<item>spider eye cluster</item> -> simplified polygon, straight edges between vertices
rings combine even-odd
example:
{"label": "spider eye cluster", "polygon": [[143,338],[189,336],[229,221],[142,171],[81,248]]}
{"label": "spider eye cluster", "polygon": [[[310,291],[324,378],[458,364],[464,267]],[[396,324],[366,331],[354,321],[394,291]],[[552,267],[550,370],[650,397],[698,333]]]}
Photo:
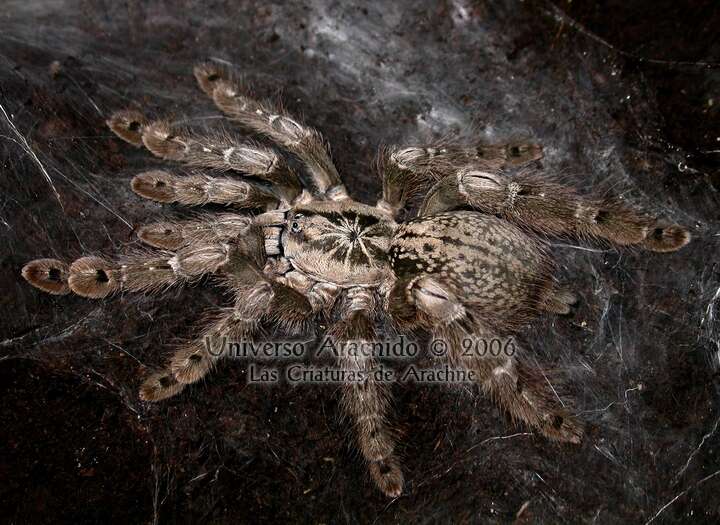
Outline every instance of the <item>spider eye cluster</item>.
{"label": "spider eye cluster", "polygon": [[296,214],[294,218],[295,219],[290,222],[290,231],[294,233],[298,233],[303,230],[302,229],[302,224],[297,220],[302,218],[304,216],[300,214],[297,215]]}

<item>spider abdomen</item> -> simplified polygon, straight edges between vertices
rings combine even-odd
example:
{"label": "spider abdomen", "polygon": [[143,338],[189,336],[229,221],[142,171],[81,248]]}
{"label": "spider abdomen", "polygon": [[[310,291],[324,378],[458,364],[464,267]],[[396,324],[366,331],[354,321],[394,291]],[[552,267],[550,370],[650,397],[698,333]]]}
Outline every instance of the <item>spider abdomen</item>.
{"label": "spider abdomen", "polygon": [[472,211],[456,211],[420,217],[400,226],[392,240],[389,253],[391,268],[399,280],[406,281],[420,275],[428,275],[440,282],[472,309],[488,320],[496,320],[496,324],[509,328],[528,319],[537,310],[537,306],[552,285],[552,267],[546,249],[536,240],[528,236],[516,226],[495,217]]}

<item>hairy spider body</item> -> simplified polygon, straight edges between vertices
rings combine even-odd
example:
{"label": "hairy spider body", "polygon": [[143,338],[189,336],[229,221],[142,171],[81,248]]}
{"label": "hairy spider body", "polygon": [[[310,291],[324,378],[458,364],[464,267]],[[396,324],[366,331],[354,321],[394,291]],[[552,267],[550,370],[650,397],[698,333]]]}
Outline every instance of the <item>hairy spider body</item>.
{"label": "hairy spider body", "polygon": [[[583,426],[560,405],[543,372],[527,365],[521,354],[490,356],[469,355],[462,351],[464,337],[509,337],[541,312],[568,313],[576,297],[558,285],[545,236],[575,236],[662,252],[678,250],[689,241],[688,231],[677,225],[665,225],[610,198],[587,198],[541,174],[535,162],[543,156],[540,146],[527,144],[465,146],[443,143],[419,147],[392,148],[381,153],[379,162],[384,194],[374,207],[349,198],[320,134],[271,104],[254,100],[224,71],[208,63],[194,69],[200,87],[229,118],[275,142],[302,160],[313,187],[307,190],[282,156],[273,149],[223,133],[192,133],[165,121],[150,122],[137,110],[118,111],[107,123],[121,139],[146,148],[157,156],[193,168],[182,174],[157,169],[136,175],[131,186],[138,195],[159,202],[194,206],[212,203],[259,212],[251,217],[234,211],[201,214],[190,220],[156,222],[139,228],[138,237],[154,250],[139,251],[112,259],[85,256],[69,265],[56,259],[38,259],[25,265],[21,274],[33,285],[51,294],[74,293],[94,299],[125,291],[155,293],[211,274],[234,294],[234,305],[217,310],[198,338],[178,347],[165,368],[147,377],[140,388],[141,399],[153,402],[170,397],[206,376],[222,355],[224,340],[254,340],[268,324],[288,333],[301,332],[318,319],[330,323],[326,334],[339,342],[378,340],[377,324],[404,332],[424,332],[447,341],[446,359],[452,366],[473,371],[479,385],[515,419],[555,441],[579,443]],[[390,421],[390,386],[368,374],[364,382],[347,382],[342,390],[342,404],[353,423],[359,448],[379,489],[392,498],[401,494],[405,481],[395,450],[397,436]],[[378,365],[374,356],[337,354],[338,366],[349,373],[370,372]],[[400,211],[421,196],[416,218],[398,224]]]}
{"label": "hairy spider body", "polygon": [[[464,303],[480,312],[488,325],[504,332],[517,327],[528,320],[545,297],[552,293],[553,283],[548,254],[542,245],[511,224],[491,216],[471,211],[454,211],[416,218],[400,226],[391,243],[390,254],[393,272],[399,279],[434,278],[442,281],[447,291],[458,297],[465,297]],[[459,308],[453,315],[461,315],[463,309]]]}
{"label": "hairy spider body", "polygon": [[321,281],[327,281],[342,287],[363,285],[368,286],[377,286],[386,279],[389,268],[387,251],[397,223],[375,208],[346,199],[339,201],[321,201],[293,208],[288,214],[289,227],[284,229],[281,239],[282,252],[291,262],[294,268]]}

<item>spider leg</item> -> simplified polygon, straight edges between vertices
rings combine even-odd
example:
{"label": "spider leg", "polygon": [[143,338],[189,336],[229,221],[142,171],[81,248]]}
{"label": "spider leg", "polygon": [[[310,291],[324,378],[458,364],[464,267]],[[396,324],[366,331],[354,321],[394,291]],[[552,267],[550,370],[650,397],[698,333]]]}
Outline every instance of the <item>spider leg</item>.
{"label": "spider leg", "polygon": [[369,316],[371,299],[365,290],[350,289],[343,316],[328,330],[328,337],[332,338],[340,349],[338,357],[340,367],[348,374],[367,376],[362,380],[345,382],[342,391],[342,405],[352,420],[359,448],[369,465],[369,471],[378,488],[389,497],[397,497],[402,493],[404,478],[399,462],[394,454],[395,436],[388,423],[388,414],[390,407],[390,397],[388,385],[375,380],[372,374],[377,365],[375,359],[360,352],[342,352],[343,343],[354,341],[372,341],[377,339],[373,323]]}
{"label": "spider leg", "polygon": [[266,136],[301,159],[306,166],[318,191],[334,200],[340,200],[348,197],[323,137],[318,131],[299,122],[280,108],[270,103],[256,100],[250,97],[239,83],[232,80],[226,71],[212,64],[202,64],[194,67],[194,74],[201,89],[212,98],[218,108],[231,118],[249,129]]}
{"label": "spider leg", "polygon": [[68,267],[61,262],[53,259],[41,259],[29,262],[22,270],[23,277],[34,286],[51,293],[66,293],[66,289],[87,298],[102,298],[119,291],[156,292],[175,285],[195,281],[204,275],[222,272],[228,279],[247,280],[248,274],[255,275],[265,259],[265,229],[261,223],[269,216],[275,216],[273,212],[259,216],[238,235],[226,242],[192,243],[182,247],[175,252],[138,252],[121,256],[116,260],[110,260],[103,257],[87,256],[76,260]]}
{"label": "spider leg", "polygon": [[425,194],[434,182],[456,172],[458,167],[470,164],[483,166],[487,170],[497,170],[507,167],[524,165],[542,158],[542,148],[538,145],[527,143],[514,143],[495,145],[478,144],[471,146],[465,146],[439,142],[433,145],[405,147],[401,148],[393,147],[381,150],[378,161],[378,167],[383,179],[383,197],[378,203],[379,207],[395,215],[401,209],[412,199]]}
{"label": "spider leg", "polygon": [[[219,315],[205,327],[200,337],[180,347],[171,358],[166,371],[151,375],[141,386],[140,397],[148,401],[158,401],[182,391],[175,386],[198,382],[210,372],[220,359],[228,355],[229,344],[237,342],[252,341],[259,335],[262,321],[269,320],[286,329],[296,330],[299,326],[304,326],[313,312],[307,300],[292,289],[277,283],[263,281],[253,285],[240,288],[234,286],[237,296],[234,308],[226,308],[219,311]],[[159,388],[158,377],[165,377],[169,391]]]}
{"label": "spider leg", "polygon": [[70,265],[68,283],[73,292],[86,298],[101,298],[118,291],[155,292],[168,288],[174,285],[193,281],[208,273],[214,273],[230,261],[232,247],[228,244],[212,244],[208,245],[193,245],[182,248],[176,252],[156,253],[141,252],[122,256],[113,261],[100,257],[91,256],[78,259]]}
{"label": "spider leg", "polygon": [[[475,373],[477,383],[500,407],[507,411],[514,423],[521,422],[537,430],[549,440],[579,444],[583,435],[583,425],[570,415],[560,402],[552,386],[542,372],[531,367],[518,355],[497,357],[479,356],[465,350],[462,341],[468,336],[462,329],[444,327],[434,334],[448,342],[448,360],[452,366],[470,370]],[[504,341],[476,327],[473,335],[486,341]]]}
{"label": "spider leg", "polygon": [[286,334],[298,334],[306,331],[308,327],[308,323],[317,311],[305,295],[289,286],[278,282],[271,282],[272,294],[272,299],[266,315],[266,317],[277,329]]}
{"label": "spider leg", "polygon": [[194,173],[183,176],[176,175],[164,170],[152,170],[137,175],[132,179],[131,187],[134,192],[144,198],[162,203],[177,203],[188,206],[196,206],[211,203],[229,205],[242,208],[271,208],[277,205],[279,201],[275,196],[253,184],[229,177],[214,177],[199,173]]}
{"label": "spider leg", "polygon": [[420,211],[420,215],[429,215],[449,210],[470,206],[482,212],[498,215],[527,229],[546,235],[601,239],[619,245],[634,245],[657,252],[668,252],[678,250],[689,242],[690,234],[684,227],[673,224],[664,224],[627,206],[620,201],[609,197],[601,198],[580,196],[571,188],[547,179],[530,169],[504,173],[467,166],[456,173],[437,182],[427,195]]}
{"label": "spider leg", "polygon": [[224,309],[220,317],[204,329],[201,337],[182,347],[171,358],[169,369],[177,381],[186,384],[197,382],[207,374],[220,357],[225,357],[227,349],[227,342],[247,341],[255,339],[259,333],[261,320],[266,313],[272,301],[272,290],[264,281],[238,293],[234,308]]}
{"label": "spider leg", "polygon": [[164,120],[149,122],[138,112],[133,110],[115,112],[108,121],[108,125],[114,133],[124,140],[137,145],[143,145],[153,154],[166,160],[181,162],[191,167],[216,169],[222,171],[230,171],[249,175],[271,183],[277,189],[279,197],[289,203],[293,202],[301,193],[302,187],[297,176],[291,169],[283,157],[270,148],[251,143],[243,142],[238,138],[226,132],[212,132],[200,133],[189,131]]}
{"label": "spider leg", "polygon": [[414,310],[415,317],[424,328],[432,332],[434,337],[446,341],[446,356],[452,366],[472,371],[478,385],[509,413],[513,420],[522,422],[535,429],[548,438],[557,441],[579,443],[583,435],[582,425],[559,406],[555,392],[541,373],[536,373],[522,361],[515,351],[495,356],[474,351],[474,346],[467,346],[466,341],[501,339],[481,321],[479,317],[470,304],[464,304],[438,278],[426,276],[405,285],[404,293],[395,293],[396,301],[405,301],[405,305],[396,305],[390,313],[395,316],[403,308],[407,319],[410,310]]}
{"label": "spider leg", "polygon": [[174,354],[165,370],[153,374],[144,381],[139,390],[140,398],[146,401],[159,401],[177,394],[188,384],[194,383],[205,377],[216,364],[218,360],[226,356],[229,348],[228,344],[237,341],[254,339],[258,332],[260,320],[270,301],[269,289],[263,282],[237,295],[243,301],[237,300],[237,308],[226,308],[218,310],[213,320],[207,324],[200,337],[180,347]]}
{"label": "spider leg", "polygon": [[174,251],[190,244],[208,244],[214,242],[225,242],[238,236],[249,227],[252,221],[250,217],[229,213],[224,213],[211,216],[188,220],[166,220],[144,225],[138,229],[137,234],[138,238],[152,247],[167,250]]}

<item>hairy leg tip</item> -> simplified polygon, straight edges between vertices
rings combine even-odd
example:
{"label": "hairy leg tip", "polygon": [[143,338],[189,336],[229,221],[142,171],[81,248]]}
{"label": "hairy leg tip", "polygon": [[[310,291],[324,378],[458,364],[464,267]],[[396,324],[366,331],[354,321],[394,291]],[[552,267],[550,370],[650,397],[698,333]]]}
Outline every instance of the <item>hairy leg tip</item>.
{"label": "hairy leg tip", "polygon": [[657,252],[668,252],[677,251],[689,243],[691,236],[688,230],[678,225],[672,225],[663,227],[655,227],[649,231],[643,243],[644,248]]}
{"label": "hairy leg tip", "polygon": [[549,419],[541,426],[540,430],[545,437],[554,441],[573,444],[581,444],[584,434],[584,428],[582,424],[573,417],[559,414],[556,414],[549,417]]}
{"label": "hairy leg tip", "polygon": [[193,70],[194,75],[201,90],[209,96],[212,97],[215,89],[219,81],[226,79],[227,75],[223,68],[215,64],[209,62],[196,65]]}
{"label": "hairy leg tip", "polygon": [[385,460],[372,462],[369,466],[370,473],[378,488],[387,496],[393,498],[399,497],[402,493],[404,485],[404,476],[396,460],[391,458]]}
{"label": "hairy leg tip", "polygon": [[118,279],[116,268],[108,261],[99,257],[83,257],[73,262],[69,270],[69,274],[68,283],[71,290],[78,295],[88,298],[102,298],[119,289],[120,285]]}
{"label": "hairy leg tip", "polygon": [[173,251],[185,245],[186,243],[181,231],[175,224],[167,222],[160,222],[142,226],[138,229],[137,234],[138,238],[150,246],[161,249]]}
{"label": "hairy leg tip", "polygon": [[535,160],[539,160],[543,158],[543,150],[541,145],[529,143],[509,143],[505,149],[505,155],[507,162],[510,166],[516,166],[528,163]]}
{"label": "hairy leg tip", "polygon": [[136,110],[124,110],[113,113],[106,122],[108,126],[118,137],[127,142],[136,146],[143,146],[142,136],[144,127],[147,125],[147,120],[143,114]]}
{"label": "hairy leg tip", "polygon": [[152,402],[164,400],[179,393],[184,389],[185,385],[176,381],[174,377],[167,371],[154,373],[144,381],[139,390],[139,396],[141,400]]}
{"label": "hairy leg tip", "polygon": [[169,122],[162,120],[153,122],[144,127],[142,134],[142,142],[149,151],[155,155],[166,160],[179,161],[185,158],[187,150],[187,145],[183,140],[178,131],[171,126]]}
{"label": "hairy leg tip", "polygon": [[157,202],[166,203],[176,202],[175,181],[176,177],[170,173],[162,170],[153,170],[136,175],[131,182],[131,187],[134,192],[140,196]]}
{"label": "hairy leg tip", "polygon": [[56,295],[63,295],[69,293],[70,289],[68,285],[69,269],[67,264],[56,259],[37,259],[26,264],[22,269],[21,273],[24,279],[33,286],[48,293]]}
{"label": "hairy leg tip", "polygon": [[203,378],[211,368],[212,363],[208,356],[196,348],[186,348],[178,351],[173,357],[170,363],[170,370],[177,382],[184,384],[188,384],[196,382]]}

